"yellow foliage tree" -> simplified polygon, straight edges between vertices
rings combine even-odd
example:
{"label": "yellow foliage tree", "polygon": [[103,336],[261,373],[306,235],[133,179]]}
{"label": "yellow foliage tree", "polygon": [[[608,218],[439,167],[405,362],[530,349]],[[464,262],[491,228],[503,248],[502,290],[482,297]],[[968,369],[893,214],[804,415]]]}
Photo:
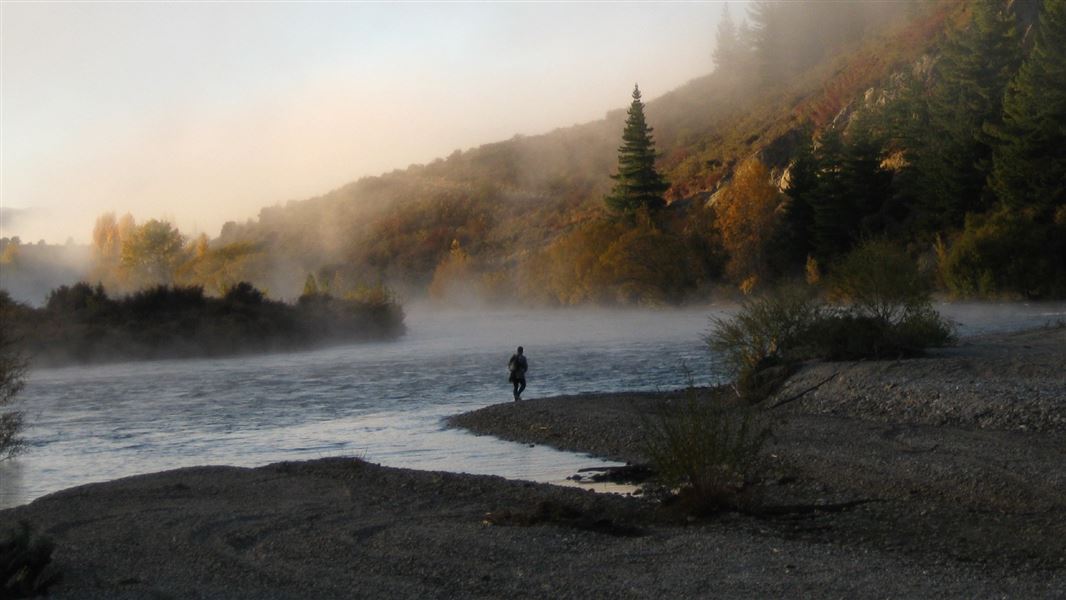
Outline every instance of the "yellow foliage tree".
{"label": "yellow foliage tree", "polygon": [[123,239],[121,255],[121,266],[131,274],[134,285],[145,286],[173,283],[176,270],[183,258],[184,242],[181,233],[168,222],[152,219],[136,229],[128,239]]}
{"label": "yellow foliage tree", "polygon": [[438,263],[428,290],[430,297],[439,301],[454,298],[462,292],[468,292],[472,279],[472,275],[469,255],[461,246],[457,239],[452,241],[449,254]]}
{"label": "yellow foliage tree", "polygon": [[754,157],[741,164],[736,171],[733,181],[718,197],[716,204],[717,223],[722,237],[722,242],[729,256],[725,273],[734,281],[742,284],[748,292],[767,275],[767,251],[769,242],[778,224],[782,195],[772,182],[769,170],[762,162]]}

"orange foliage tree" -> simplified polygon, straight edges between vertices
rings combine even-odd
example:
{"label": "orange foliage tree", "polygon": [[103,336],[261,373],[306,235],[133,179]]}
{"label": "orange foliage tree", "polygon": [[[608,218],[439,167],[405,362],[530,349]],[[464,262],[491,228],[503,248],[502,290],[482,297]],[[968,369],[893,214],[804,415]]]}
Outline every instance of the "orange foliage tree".
{"label": "orange foliage tree", "polygon": [[721,192],[716,201],[717,224],[722,236],[722,243],[729,256],[725,273],[747,293],[767,275],[767,248],[779,221],[782,195],[772,182],[770,172],[762,162],[752,157],[739,166],[731,184]]}

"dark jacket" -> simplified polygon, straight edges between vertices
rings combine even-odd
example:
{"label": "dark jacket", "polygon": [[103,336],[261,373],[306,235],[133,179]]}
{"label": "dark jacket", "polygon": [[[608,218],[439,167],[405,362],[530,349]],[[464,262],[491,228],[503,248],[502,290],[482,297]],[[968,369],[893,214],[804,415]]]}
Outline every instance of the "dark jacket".
{"label": "dark jacket", "polygon": [[527,358],[523,355],[515,354],[509,359],[508,368],[510,372],[509,381],[513,382],[519,380],[524,380],[528,365]]}

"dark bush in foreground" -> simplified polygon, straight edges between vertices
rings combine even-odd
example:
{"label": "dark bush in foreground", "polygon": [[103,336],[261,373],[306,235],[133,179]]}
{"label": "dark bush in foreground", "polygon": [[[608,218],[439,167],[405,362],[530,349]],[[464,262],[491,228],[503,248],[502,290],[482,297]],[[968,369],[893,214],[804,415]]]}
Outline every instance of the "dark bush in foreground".
{"label": "dark bush in foreground", "polygon": [[54,545],[49,539],[34,535],[28,523],[21,522],[17,527],[6,532],[0,540],[0,598],[29,598],[45,594],[49,586],[58,581],[59,575],[51,564]]}
{"label": "dark bush in foreground", "polygon": [[698,398],[692,389],[686,399],[664,407],[648,425],[649,433],[645,448],[661,482],[671,489],[677,489],[683,509],[692,514],[705,514],[724,509],[740,508],[750,500],[749,493],[761,450],[770,430],[751,406],[724,402],[717,398]]}

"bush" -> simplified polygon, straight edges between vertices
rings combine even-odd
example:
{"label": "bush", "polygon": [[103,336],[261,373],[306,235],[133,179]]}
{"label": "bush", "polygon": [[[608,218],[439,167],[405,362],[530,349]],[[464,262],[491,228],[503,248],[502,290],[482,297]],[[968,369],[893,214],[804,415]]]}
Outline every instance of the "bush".
{"label": "bush", "polygon": [[34,535],[28,523],[22,521],[16,528],[8,531],[0,541],[0,598],[28,598],[43,595],[49,586],[58,581],[59,575],[51,565],[54,544],[48,539]]}
{"label": "bush", "polygon": [[726,508],[739,508],[746,501],[746,493],[758,463],[759,454],[769,433],[752,408],[741,405],[728,405],[717,399],[698,399],[693,389],[685,400],[665,406],[648,428],[650,432],[644,450],[655,467],[659,480],[670,489],[677,488],[679,497],[686,511],[698,514],[705,514]]}
{"label": "bush", "polygon": [[916,264],[905,253],[886,241],[875,240],[865,242],[849,254],[836,266],[829,281],[830,298],[849,304],[855,314],[874,318],[887,323],[898,323],[906,314],[930,305],[931,284],[919,271]]}
{"label": "bush", "polygon": [[964,230],[947,251],[942,252],[940,268],[943,279],[950,291],[957,296],[990,298],[1019,296],[1031,299],[1066,297],[1066,223],[1036,223],[1022,215],[1010,212],[1002,212],[989,216],[979,217],[971,215],[967,217]]}
{"label": "bush", "polygon": [[921,276],[915,264],[902,253],[882,242],[866,242],[836,267],[830,287],[830,297],[846,303],[842,306],[827,306],[806,289],[786,287],[746,302],[732,319],[716,319],[708,342],[711,349],[719,353],[734,373],[738,392],[750,401],[758,401],[769,396],[788,375],[796,362],[809,359],[851,360],[918,355],[926,348],[948,345],[954,338],[954,326],[932,309],[928,285]]}
{"label": "bush", "polygon": [[737,314],[731,319],[714,318],[712,333],[707,339],[709,347],[720,354],[735,377],[740,395],[753,400],[761,399],[775,387],[775,381],[761,377],[769,368],[781,366],[808,357],[811,330],[822,318],[824,308],[808,289],[798,286],[787,286],[776,289],[765,295],[746,300]]}

